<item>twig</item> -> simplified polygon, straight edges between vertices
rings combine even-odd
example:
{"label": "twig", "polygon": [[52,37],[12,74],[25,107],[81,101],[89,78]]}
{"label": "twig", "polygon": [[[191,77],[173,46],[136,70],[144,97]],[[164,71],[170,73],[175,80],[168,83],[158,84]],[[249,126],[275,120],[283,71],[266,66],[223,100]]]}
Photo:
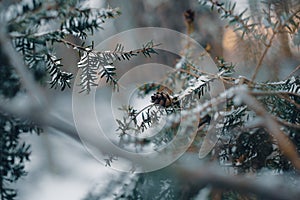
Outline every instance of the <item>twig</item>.
{"label": "twig", "polygon": [[[88,48],[78,45],[75,44],[71,42],[64,39],[60,39],[56,41],[59,42],[60,42],[68,46],[70,46],[81,51],[89,52],[93,51],[92,52],[99,54],[99,53],[102,54],[100,53],[106,54],[110,52],[108,51],[103,52],[99,51],[96,51],[92,49]],[[151,45],[151,47],[142,48],[131,51],[120,52],[116,51],[111,51],[112,54],[112,52],[117,53],[125,53],[136,54],[144,52],[142,51],[149,49],[147,48],[152,48],[162,45],[160,44],[155,44]]]}
{"label": "twig", "polygon": [[64,44],[68,47],[69,46],[73,47],[73,49],[77,49],[81,51],[90,52],[91,50],[91,49],[78,45],[75,44],[67,40],[63,39],[59,39],[56,41]]}
{"label": "twig", "polygon": [[235,84],[231,82],[226,80],[226,77],[218,76],[219,79],[224,83],[229,85],[233,85],[231,86],[235,85]]}
{"label": "twig", "polygon": [[[300,104],[299,104],[293,100],[289,98],[285,95],[278,94],[280,95],[277,95],[289,102],[296,106],[296,108],[300,110]],[[294,95],[299,97],[300,97],[300,95]]]}
{"label": "twig", "polygon": [[300,98],[300,94],[291,92],[281,91],[269,91],[265,92],[250,92],[250,94],[255,96],[268,95],[276,95],[282,98],[296,106],[297,109],[300,109],[300,104],[297,103],[293,100],[287,97],[289,96],[286,95],[291,95],[296,96]]}
{"label": "twig", "polygon": [[150,104],[146,106],[137,113],[136,114],[133,118],[132,117],[128,123],[128,125],[130,125],[132,121],[136,120],[136,119],[141,113],[147,109],[151,109],[154,105],[155,107],[155,104]]}
{"label": "twig", "polygon": [[291,123],[281,119],[279,119],[274,116],[273,117],[274,121],[275,120],[280,124],[284,126],[290,127],[294,129],[300,130],[300,125],[294,124]]}
{"label": "twig", "polygon": [[255,68],[254,74],[253,75],[251,79],[251,81],[254,81],[260,68],[265,57],[269,50],[272,45],[274,39],[277,33],[277,31],[273,31],[273,33],[271,37],[262,54]]}
{"label": "twig", "polygon": [[291,95],[295,96],[300,97],[300,94],[292,92],[280,91],[267,91],[265,92],[250,92],[250,94],[255,96],[264,95]]}
{"label": "twig", "polygon": [[196,78],[199,78],[200,76],[191,72],[184,69],[180,69],[182,68],[178,69],[177,68],[176,72],[179,71],[187,74],[192,76]]}
{"label": "twig", "polygon": [[300,65],[298,65],[285,79],[288,79],[289,78],[296,72],[300,69]]}
{"label": "twig", "polygon": [[[56,114],[52,113],[46,112],[38,107],[35,106],[32,102],[24,101],[20,103],[21,105],[14,103],[2,101],[0,103],[0,111],[7,113],[14,116],[26,119],[32,121],[37,125],[44,127],[51,127],[63,133],[63,134],[68,136],[78,142],[82,142],[81,141],[74,126]],[[20,97],[23,98],[25,97]]]}

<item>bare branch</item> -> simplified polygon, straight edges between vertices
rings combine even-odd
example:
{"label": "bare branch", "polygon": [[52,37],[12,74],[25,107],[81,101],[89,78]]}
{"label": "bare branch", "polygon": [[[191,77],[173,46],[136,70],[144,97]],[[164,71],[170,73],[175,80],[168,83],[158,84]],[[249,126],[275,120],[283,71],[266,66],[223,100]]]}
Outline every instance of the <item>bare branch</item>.
{"label": "bare branch", "polygon": [[299,190],[289,188],[286,183],[285,183],[279,179],[270,183],[266,184],[265,180],[259,180],[252,178],[241,176],[226,175],[225,172],[221,173],[222,169],[218,168],[211,164],[202,166],[200,169],[194,170],[180,170],[180,175],[183,176],[185,180],[194,186],[196,186],[198,190],[202,189],[204,185],[210,185],[217,188],[227,189],[231,189],[237,191],[247,193],[252,193],[257,195],[263,199],[284,200],[291,200],[297,198],[300,194]]}
{"label": "bare branch", "polygon": [[269,50],[272,45],[273,41],[275,37],[278,32],[277,31],[273,31],[273,33],[270,39],[269,40],[268,44],[266,44],[266,46],[255,68],[254,73],[252,76],[251,81],[254,81],[261,66],[263,61]]}
{"label": "bare branch", "polygon": [[[43,127],[51,127],[63,133],[63,134],[68,136],[78,142],[81,142],[76,130],[74,126],[56,114],[52,112],[46,112],[35,105],[32,102],[28,101],[23,101],[17,100],[13,102],[1,101],[0,104],[0,111],[19,117],[33,121],[36,124]],[[22,97],[20,98],[24,98],[26,97]]]}
{"label": "bare branch", "polygon": [[293,74],[294,74],[300,69],[300,65],[298,65],[285,79],[287,79],[293,76]]}

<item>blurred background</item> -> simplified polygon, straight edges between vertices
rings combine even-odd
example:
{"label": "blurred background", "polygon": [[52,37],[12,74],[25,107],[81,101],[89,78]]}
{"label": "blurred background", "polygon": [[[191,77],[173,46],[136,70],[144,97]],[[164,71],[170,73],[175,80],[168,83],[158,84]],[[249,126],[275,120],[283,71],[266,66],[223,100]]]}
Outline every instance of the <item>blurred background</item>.
{"label": "blurred background", "polygon": [[[218,14],[200,6],[196,0],[121,0],[90,0],[85,3],[96,8],[111,6],[112,7],[119,7],[122,13],[117,19],[109,21],[103,25],[104,30],[100,31],[89,37],[87,41],[93,41],[97,44],[115,34],[130,29],[142,27],[160,27],[167,28],[188,34],[201,44],[210,54],[212,58],[223,57],[228,61],[236,64],[237,76],[241,75],[251,78],[255,64],[261,52],[261,46],[247,41],[242,41],[230,27],[226,27],[226,23],[220,20]],[[82,145],[75,142],[52,129],[47,129],[40,136],[30,135],[25,135],[22,139],[32,145],[31,161],[26,164],[28,175],[17,183],[20,200],[50,200],[55,199],[59,200],[70,199],[74,200],[87,199],[93,199],[89,192],[94,191],[100,192],[107,189],[112,180],[119,178],[125,174],[106,167],[91,156]],[[300,58],[298,49],[290,44],[289,36],[282,36],[282,38],[277,38],[274,44],[274,49],[268,54],[257,79],[274,81],[286,77],[295,67]],[[47,95],[56,112],[73,124],[72,105],[72,90],[67,90],[63,92],[51,90]],[[58,56],[63,58],[62,63],[67,70],[76,74],[76,67],[79,59],[76,51],[57,45]],[[236,10],[241,11],[248,7],[248,12],[256,13],[260,5],[258,0],[238,0]],[[195,12],[194,31],[189,33],[183,15],[189,8]],[[121,72],[127,71],[142,61],[135,61],[122,64]],[[97,110],[101,111],[109,104],[108,100],[97,103]],[[176,58],[166,59],[165,63],[171,66],[176,63]],[[182,159],[198,160],[197,155],[186,155]],[[71,37],[67,39],[79,44],[78,39]],[[278,54],[283,55],[279,58]],[[117,191],[109,191],[113,193]]]}

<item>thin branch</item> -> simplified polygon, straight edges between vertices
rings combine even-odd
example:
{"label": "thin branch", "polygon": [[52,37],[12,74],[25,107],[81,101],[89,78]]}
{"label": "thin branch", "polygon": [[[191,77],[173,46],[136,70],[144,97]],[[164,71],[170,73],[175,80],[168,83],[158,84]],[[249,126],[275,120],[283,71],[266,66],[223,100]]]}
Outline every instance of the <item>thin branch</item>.
{"label": "thin branch", "polygon": [[[88,52],[88,53],[92,51],[93,52],[98,54],[98,53],[102,54],[100,53],[106,54],[110,52],[108,51],[103,52],[99,51],[96,51],[89,48],[84,47],[79,45],[77,45],[71,42],[64,39],[60,39],[56,41],[59,42],[60,42],[66,45],[66,46],[70,46],[74,48],[72,49],[79,49],[77,50]],[[144,48],[142,48],[131,51],[125,52],[120,52],[116,51],[113,53],[127,53],[134,54],[143,53],[144,50],[147,50],[148,47]],[[160,44],[154,44],[149,48],[153,48],[162,45]]]}
{"label": "thin branch", "polygon": [[155,106],[155,104],[151,104],[146,106],[137,113],[135,115],[133,118],[130,118],[130,122],[129,120],[128,124],[129,126],[132,122],[132,121],[136,120],[139,115],[144,111],[149,108],[150,109]]}
{"label": "thin branch", "polygon": [[282,125],[288,127],[295,129],[300,130],[300,125],[294,124],[291,123],[284,120],[278,118],[274,116],[272,116],[274,120],[277,120],[275,121]]}
{"label": "thin branch", "polygon": [[72,49],[77,49],[81,51],[90,52],[91,50],[91,49],[78,45],[75,44],[67,40],[63,39],[60,39],[56,41],[64,44],[67,46],[70,46],[74,48]]}
{"label": "thin branch", "polygon": [[281,91],[267,91],[265,92],[251,92],[250,91],[251,95],[257,96],[264,95],[291,95],[295,96],[300,97],[300,94],[298,93],[291,92]]}
{"label": "thin branch", "polygon": [[[300,110],[300,104],[299,104],[285,95],[278,94],[280,95],[277,95],[289,102],[296,106],[296,108]],[[294,95],[299,97],[300,97],[300,95]]]}
{"label": "thin branch", "polygon": [[293,74],[297,72],[300,68],[300,65],[298,65],[285,79],[287,79],[291,77],[292,75],[293,77]]}
{"label": "thin branch", "polygon": [[293,100],[288,97],[287,95],[289,95],[296,96],[300,98],[300,94],[291,92],[279,91],[268,91],[266,92],[250,92],[251,95],[255,96],[272,95],[276,95],[280,97],[281,98],[282,98],[296,106],[297,109],[300,109],[300,104],[299,104]]}
{"label": "thin branch", "polygon": [[192,76],[196,78],[199,78],[200,76],[191,72],[180,68],[181,69],[177,69],[176,72],[179,71],[187,74]]}
{"label": "thin branch", "polygon": [[179,175],[190,184],[197,190],[201,190],[205,185],[210,185],[217,188],[228,189],[245,193],[250,193],[258,195],[261,199],[284,200],[292,200],[297,198],[300,194],[300,193],[297,189],[293,189],[290,187],[280,179],[277,179],[271,183],[266,184],[266,181],[262,179],[260,180],[243,176],[224,175],[224,171],[222,174],[222,170],[211,164],[207,164],[196,170],[179,169]]}
{"label": "thin branch", "polygon": [[36,110],[36,108],[30,106],[30,102],[25,103],[19,106],[12,103],[0,101],[0,111],[19,117],[32,121],[36,124],[43,127],[47,127],[56,129],[64,135],[69,137],[79,143],[79,144],[86,143],[98,150],[104,154],[106,153],[115,155],[136,163],[140,164],[141,166],[146,168],[153,165],[153,160],[147,158],[142,156],[137,156],[134,154],[130,154],[129,155],[127,151],[123,151],[113,145],[109,142],[106,141],[106,139],[100,140],[93,135],[89,133],[92,130],[87,130],[85,135],[79,135],[74,125],[62,118],[58,115],[54,113],[44,112],[44,109]]}
{"label": "thin branch", "polygon": [[[63,133],[63,134],[68,136],[78,142],[82,142],[81,141],[74,126],[56,114],[48,112],[46,112],[43,108],[37,107],[32,103],[34,102],[17,100],[16,102],[10,102],[1,101],[0,104],[0,111],[7,113],[11,115],[32,121],[37,125],[44,127],[51,127]],[[24,97],[18,97],[16,98],[20,98],[24,99]],[[19,103],[15,103],[17,102],[21,102]]]}
{"label": "thin branch", "polygon": [[269,50],[272,45],[273,41],[275,37],[278,32],[277,31],[273,31],[273,33],[271,37],[262,54],[255,68],[254,74],[252,76],[251,81],[254,81],[260,68],[265,57]]}

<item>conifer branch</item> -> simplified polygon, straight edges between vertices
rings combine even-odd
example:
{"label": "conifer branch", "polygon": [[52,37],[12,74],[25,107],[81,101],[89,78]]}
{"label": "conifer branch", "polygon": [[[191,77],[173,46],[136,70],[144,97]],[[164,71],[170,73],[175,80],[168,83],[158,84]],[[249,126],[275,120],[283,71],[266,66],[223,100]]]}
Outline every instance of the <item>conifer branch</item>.
{"label": "conifer branch", "polygon": [[73,77],[73,75],[74,74],[63,71],[62,71],[61,67],[64,66],[60,63],[61,59],[57,59],[55,56],[48,54],[46,56],[48,66],[47,70],[48,70],[52,78],[52,79],[50,82],[51,88],[53,88],[54,86],[55,90],[58,86],[61,87],[61,90],[64,90],[66,86],[70,88],[71,87],[70,82]]}
{"label": "conifer branch", "polygon": [[260,116],[263,121],[264,121],[263,125],[271,135],[275,138],[282,153],[284,155],[291,161],[294,167],[298,170],[300,170],[300,161],[299,156],[297,150],[295,146],[285,134],[281,130],[277,123],[268,113],[255,98],[248,94],[248,92],[244,90],[241,90],[240,92],[236,94],[243,102],[259,116]]}
{"label": "conifer branch", "polygon": [[22,81],[30,94],[32,98],[37,104],[39,106],[43,107],[46,103],[47,102],[45,98],[42,94],[41,89],[36,85],[34,80],[31,74],[25,66],[24,63],[21,58],[16,52],[13,48],[9,40],[5,35],[3,28],[1,32],[0,30],[0,44],[1,48],[5,53],[10,63],[15,69],[20,76]]}
{"label": "conifer branch", "polygon": [[106,82],[108,82],[113,85],[114,88],[118,88],[118,82],[115,77],[116,73],[115,74],[116,69],[113,64],[114,62],[124,60],[129,60],[133,57],[137,56],[141,54],[146,57],[151,57],[152,54],[157,54],[154,47],[158,46],[151,41],[146,44],[142,48],[128,51],[124,51],[124,47],[120,44],[117,44],[115,49],[112,51],[98,51],[93,49],[93,45],[90,47],[83,47],[64,40],[60,40],[68,46],[70,46],[82,53],[80,60],[78,63],[78,67],[82,70],[80,75],[81,79],[80,85],[82,86],[82,92],[90,93],[91,88],[97,86],[98,74],[100,79],[102,78],[106,78]]}

